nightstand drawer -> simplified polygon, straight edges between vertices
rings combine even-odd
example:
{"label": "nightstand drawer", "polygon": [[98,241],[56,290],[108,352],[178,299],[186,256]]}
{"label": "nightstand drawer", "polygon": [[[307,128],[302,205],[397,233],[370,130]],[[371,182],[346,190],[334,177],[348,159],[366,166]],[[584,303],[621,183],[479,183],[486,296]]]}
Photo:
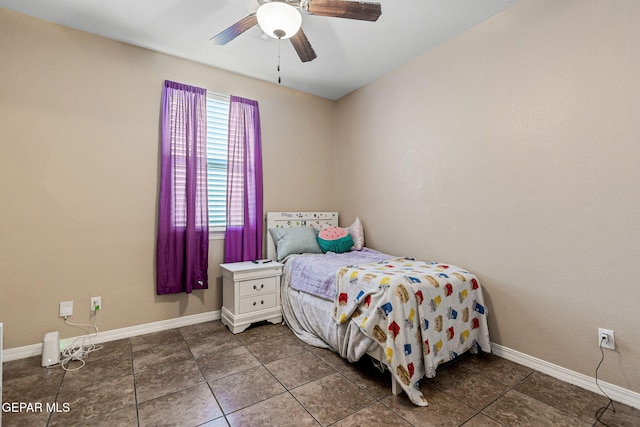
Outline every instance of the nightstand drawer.
{"label": "nightstand drawer", "polygon": [[239,314],[243,314],[248,313],[255,311],[272,308],[276,306],[276,293],[271,293],[269,294],[259,295],[240,299],[239,304]]}
{"label": "nightstand drawer", "polygon": [[243,281],[239,283],[239,293],[240,297],[255,296],[275,292],[277,285],[277,280],[279,280],[279,276],[275,277],[268,277],[257,279]]}

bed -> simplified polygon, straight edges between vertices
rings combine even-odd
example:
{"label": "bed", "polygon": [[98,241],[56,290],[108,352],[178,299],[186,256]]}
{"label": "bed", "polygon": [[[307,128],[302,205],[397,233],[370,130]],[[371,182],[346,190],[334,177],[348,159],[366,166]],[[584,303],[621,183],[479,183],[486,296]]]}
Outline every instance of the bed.
{"label": "bed", "polygon": [[352,250],[322,251],[310,241],[323,229],[338,229],[338,212],[269,212],[267,216],[267,257],[284,263],[281,287],[281,300],[284,320],[298,338],[311,345],[331,349],[353,363],[368,354],[389,370],[392,376],[392,393],[397,394],[404,391],[413,403],[420,406],[427,406],[428,402],[419,389],[420,380],[435,377],[437,367],[468,351],[491,352],[486,318],[487,314],[479,281],[473,274],[455,265],[390,255],[364,246],[364,234],[358,219],[346,229],[353,242]]}

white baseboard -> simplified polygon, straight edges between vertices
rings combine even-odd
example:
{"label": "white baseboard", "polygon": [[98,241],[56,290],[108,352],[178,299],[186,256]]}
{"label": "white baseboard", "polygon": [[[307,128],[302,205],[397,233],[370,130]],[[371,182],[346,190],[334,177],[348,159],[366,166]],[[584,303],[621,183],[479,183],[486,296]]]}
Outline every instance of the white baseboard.
{"label": "white baseboard", "polygon": [[[517,363],[571,384],[596,393],[602,396],[602,393],[597,386],[594,378],[567,369],[519,352],[497,344],[491,343],[492,354]],[[598,384],[602,389],[612,400],[640,409],[640,394],[630,390],[608,383],[598,380]]]}
{"label": "white baseboard", "polygon": [[[101,332],[97,335],[93,342],[97,344],[135,336],[201,323],[220,319],[220,310],[187,316],[123,328]],[[42,354],[42,343],[40,343],[4,350],[2,350],[2,357],[4,362],[16,360],[29,357],[37,356]],[[71,343],[79,337],[73,337],[61,340],[61,346],[65,346]]]}

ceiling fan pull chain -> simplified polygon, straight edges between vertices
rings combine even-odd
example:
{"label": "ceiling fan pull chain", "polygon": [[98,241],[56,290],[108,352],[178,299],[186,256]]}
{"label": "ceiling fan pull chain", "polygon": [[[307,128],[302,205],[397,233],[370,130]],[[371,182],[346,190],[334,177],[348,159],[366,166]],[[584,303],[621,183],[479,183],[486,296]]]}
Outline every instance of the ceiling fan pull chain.
{"label": "ceiling fan pull chain", "polygon": [[280,51],[281,39],[278,39],[278,63],[277,67],[278,75],[278,83],[281,84],[280,65]]}

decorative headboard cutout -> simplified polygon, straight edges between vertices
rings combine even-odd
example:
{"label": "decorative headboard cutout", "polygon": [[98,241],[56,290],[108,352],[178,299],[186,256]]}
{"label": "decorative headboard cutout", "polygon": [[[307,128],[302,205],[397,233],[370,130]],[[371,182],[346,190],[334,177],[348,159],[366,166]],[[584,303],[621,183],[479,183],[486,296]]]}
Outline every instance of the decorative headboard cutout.
{"label": "decorative headboard cutout", "polygon": [[266,215],[267,258],[277,260],[277,255],[276,248],[268,228],[289,228],[307,226],[311,226],[320,231],[322,226],[327,225],[338,226],[338,212],[268,212]]}

